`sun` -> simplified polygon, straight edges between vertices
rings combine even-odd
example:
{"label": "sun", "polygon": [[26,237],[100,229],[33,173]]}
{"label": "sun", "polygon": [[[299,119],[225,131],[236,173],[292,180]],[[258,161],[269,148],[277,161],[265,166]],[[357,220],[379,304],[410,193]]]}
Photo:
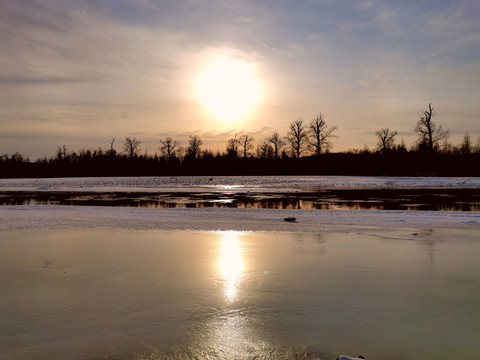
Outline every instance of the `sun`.
{"label": "sun", "polygon": [[199,77],[197,83],[197,90],[199,99],[204,105],[212,116],[221,121],[234,121],[239,120],[246,116],[258,102],[260,97],[260,84],[253,65],[246,61],[233,58],[221,58],[214,61],[206,67]]}

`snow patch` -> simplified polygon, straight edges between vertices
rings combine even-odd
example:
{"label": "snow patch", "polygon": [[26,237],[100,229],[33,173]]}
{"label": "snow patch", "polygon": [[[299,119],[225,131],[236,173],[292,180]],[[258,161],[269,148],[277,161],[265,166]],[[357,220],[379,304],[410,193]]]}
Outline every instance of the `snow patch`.
{"label": "snow patch", "polygon": [[[318,211],[314,210],[245,209],[237,208],[229,208],[225,209],[213,208],[191,209],[192,208],[163,209],[81,206],[31,205],[0,206],[0,230],[9,230],[26,228],[68,226],[93,227],[116,227],[130,229],[198,230],[213,231],[219,230],[254,231],[320,232],[345,231],[356,231],[373,227],[391,228],[396,227],[427,227],[478,226],[480,222],[480,212],[468,212],[428,211],[416,212],[406,211],[360,210],[347,210],[343,211],[327,210]],[[295,218],[297,222],[284,222],[284,218]]]}
{"label": "snow patch", "polygon": [[171,177],[125,177],[59,178],[17,179],[0,179],[0,191],[36,191],[111,192],[215,192],[223,191],[240,192],[263,192],[267,191],[284,192],[291,192],[336,189],[362,189],[433,188],[480,188],[480,178],[476,177],[398,177],[344,176],[217,176],[213,177],[203,176],[175,176]]}

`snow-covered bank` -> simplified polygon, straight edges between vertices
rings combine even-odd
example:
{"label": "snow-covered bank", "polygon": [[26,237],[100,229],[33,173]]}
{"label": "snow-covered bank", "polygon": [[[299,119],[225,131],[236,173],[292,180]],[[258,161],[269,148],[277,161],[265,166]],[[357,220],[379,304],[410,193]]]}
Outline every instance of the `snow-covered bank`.
{"label": "snow-covered bank", "polygon": [[363,189],[432,188],[480,188],[480,178],[476,177],[390,177],[346,176],[216,176],[212,177],[198,176],[174,176],[172,177],[109,177],[87,178],[53,178],[31,179],[0,179],[0,192],[15,191],[63,191],[80,192],[84,191],[93,192],[193,192],[197,191],[206,192],[228,191],[233,192],[262,192],[266,191],[289,192],[334,189]]}
{"label": "snow-covered bank", "polygon": [[[386,229],[428,227],[436,228],[443,227],[472,227],[480,229],[480,212],[452,212],[430,211],[415,212],[409,211],[356,210],[336,211],[257,209],[242,209],[234,208],[222,209],[214,208],[192,209],[158,209],[113,207],[36,205],[37,206],[0,206],[0,230],[9,230],[27,228],[69,226],[92,227],[116,227],[130,229],[198,230],[273,231],[302,232],[358,231],[380,226]],[[284,222],[285,217],[295,217],[297,222]]]}

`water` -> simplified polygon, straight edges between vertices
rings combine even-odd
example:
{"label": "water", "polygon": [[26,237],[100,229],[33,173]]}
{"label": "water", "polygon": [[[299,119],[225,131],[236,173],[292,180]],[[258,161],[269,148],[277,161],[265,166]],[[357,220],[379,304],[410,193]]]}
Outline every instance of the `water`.
{"label": "water", "polygon": [[268,359],[333,359],[340,354],[363,355],[370,359],[432,359],[477,358],[480,350],[478,339],[480,332],[480,240],[474,229],[425,230],[403,229],[394,231],[366,230],[361,233],[331,233],[319,234],[285,233],[201,232],[145,230],[141,231],[106,228],[59,228],[51,229],[0,231],[0,358],[5,359]]}
{"label": "water", "polygon": [[280,193],[266,192],[262,193],[258,192],[253,193],[228,190],[218,190],[214,192],[145,193],[137,192],[126,193],[118,192],[101,193],[97,192],[65,192],[61,191],[47,192],[8,192],[0,195],[0,205],[49,205],[114,206],[156,208],[203,208],[207,207],[222,208],[281,209],[326,210],[410,210],[417,211],[421,210],[440,211],[480,211],[480,189],[410,189],[380,190],[376,189],[346,190],[337,189],[312,192],[286,192]]}
{"label": "water", "polygon": [[191,208],[218,207],[320,210],[400,210],[461,211],[480,211],[480,178],[453,177],[449,178],[415,177],[298,176],[219,176],[213,177],[195,176],[175,177],[133,177],[75,178],[19,179],[0,179],[0,205],[65,205],[110,206],[161,208]]}

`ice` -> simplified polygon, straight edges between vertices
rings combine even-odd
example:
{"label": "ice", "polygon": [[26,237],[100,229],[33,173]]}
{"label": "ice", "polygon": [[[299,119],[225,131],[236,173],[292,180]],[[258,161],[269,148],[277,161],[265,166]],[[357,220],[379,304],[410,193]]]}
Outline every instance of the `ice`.
{"label": "ice", "polygon": [[84,191],[95,192],[189,192],[199,191],[212,192],[220,191],[245,192],[262,192],[266,190],[288,192],[335,189],[357,189],[361,188],[384,189],[409,188],[480,188],[480,178],[476,177],[396,177],[322,176],[219,176],[212,177],[204,176],[173,176],[171,177],[110,177],[76,178],[6,179],[0,179],[0,191],[65,191],[80,192]]}
{"label": "ice", "polygon": [[[419,212],[406,211],[358,210],[338,211],[221,208],[188,209],[155,209],[114,207],[33,205],[7,206],[0,207],[0,229],[8,229],[47,226],[111,226],[136,229],[221,230],[276,231],[347,231],[354,228],[373,226],[395,227],[420,226],[477,226],[480,222],[480,212],[423,211]],[[480,188],[480,178],[454,177],[445,178],[429,177],[364,177],[342,176],[253,176],[249,177],[227,176],[198,176],[188,177],[175,176],[171,177],[107,177],[85,178],[0,179],[0,192],[20,191],[25,192],[35,191],[94,192],[104,193],[113,192],[150,192],[154,193],[191,192],[195,193],[218,192],[250,192],[259,194],[270,191],[285,193],[333,189],[456,188]],[[284,218],[296,218],[296,222],[284,222]]]}
{"label": "ice", "polygon": [[[130,229],[198,230],[205,231],[230,230],[241,231],[268,231],[311,232],[356,231],[373,227],[403,228],[408,227],[431,227],[478,226],[480,222],[480,212],[421,211],[423,212],[405,211],[358,210],[337,211],[333,210],[288,210],[272,209],[208,208],[194,209],[190,208],[160,209],[117,207],[34,205],[7,206],[0,206],[0,230],[39,227],[68,226],[93,227],[109,226]],[[295,217],[297,222],[286,222],[282,219]]]}
{"label": "ice", "polygon": [[[345,315],[345,324],[351,324],[351,314],[362,317],[364,312],[358,311],[355,295],[360,293],[359,300],[368,295],[372,300],[357,304],[368,305],[377,301],[383,307],[385,303],[382,298],[373,293],[377,289],[397,305],[392,289],[396,289],[395,284],[386,292],[384,286],[378,286],[376,275],[384,273],[376,270],[381,262],[388,265],[385,269],[391,270],[395,264],[402,270],[411,271],[407,263],[400,262],[392,249],[409,249],[412,243],[416,249],[411,255],[419,254],[421,266],[426,266],[428,271],[423,271],[430,285],[434,254],[436,266],[440,269],[448,269],[463,270],[465,263],[474,264],[478,251],[465,251],[465,244],[477,246],[480,232],[480,212],[383,210],[343,210],[257,209],[233,208],[153,208],[108,206],[26,205],[0,205],[0,231],[4,231],[6,249],[11,249],[7,241],[24,239],[25,234],[36,233],[55,232],[59,233],[57,240],[45,255],[39,257],[38,266],[43,270],[52,270],[51,275],[58,267],[62,278],[66,272],[59,266],[64,259],[51,255],[69,233],[77,235],[84,231],[101,232],[113,241],[120,235],[128,237],[137,230],[136,237],[144,239],[147,235],[154,239],[153,244],[158,244],[159,232],[151,232],[143,230],[181,230],[183,235],[179,235],[176,241],[183,241],[186,233],[198,236],[197,231],[212,231],[216,233],[201,233],[206,239],[222,232],[258,232],[252,235],[268,236],[274,240],[274,248],[278,247],[283,236],[290,243],[289,237],[293,235],[294,245],[301,244],[300,248],[304,247],[316,264],[328,265],[329,256],[335,255],[345,236],[352,236],[356,240],[349,241],[343,249],[349,254],[349,266],[343,269],[343,275],[351,272],[364,271],[373,271],[375,282],[367,278],[370,288],[363,292],[363,284],[354,288],[352,292],[355,296],[342,296],[334,300],[338,303],[338,299],[347,301],[346,305],[339,305],[340,316]],[[8,191],[42,191],[49,192],[62,191],[79,192],[83,191],[105,193],[110,191],[123,192],[162,192],[185,191],[202,193],[207,192],[246,191],[260,194],[267,190],[288,193],[294,192],[325,189],[329,187],[342,189],[389,188],[479,188],[480,182],[479,178],[396,178],[366,177],[216,177],[211,180],[207,177],[95,178],[51,179],[16,179],[0,180],[0,191],[8,195]],[[231,351],[238,349],[225,348],[225,344],[242,345],[251,338],[240,337],[246,332],[232,331],[232,326],[243,326],[244,316],[238,317],[236,311],[219,312],[216,306],[210,305],[206,309],[216,309],[215,313],[220,314],[220,320],[211,322],[214,350]],[[285,306],[281,303],[280,309],[288,309],[295,314],[303,314],[305,309],[312,303],[312,309],[318,309],[318,298],[324,298],[324,287],[320,286],[321,296],[314,295],[312,302],[306,294],[312,294],[312,287],[307,283],[302,296],[298,297],[299,291],[291,291],[292,304],[298,304],[299,300],[305,301],[300,305]],[[302,320],[298,322],[302,327],[311,328],[312,338],[308,343],[307,350],[317,353],[315,349],[323,350],[325,345],[316,341],[319,330]],[[334,354],[342,352],[353,354],[363,347],[339,342]],[[318,277],[307,271],[294,279],[308,280],[308,272],[316,285],[321,278],[330,286],[336,285],[328,276]],[[119,246],[109,246],[104,237],[89,237],[101,246],[107,246],[108,259],[117,261],[115,256],[111,256],[111,249],[119,250]],[[282,259],[281,268],[285,266],[286,259],[296,265],[299,258],[304,264],[313,264],[298,257],[296,252]],[[441,259],[456,259],[462,266],[442,267]],[[367,258],[366,266],[356,269],[351,267],[352,258],[356,261]],[[166,304],[155,301],[148,301],[149,310],[144,312],[150,319],[150,307],[153,303],[164,309]],[[340,253],[342,257],[330,263],[336,273],[345,253]],[[315,241],[305,242],[301,239],[306,235],[315,237]],[[451,249],[459,249],[462,256],[451,256]],[[385,284],[391,284],[391,272],[384,276]],[[311,322],[317,324],[322,324],[324,311],[318,311],[320,321]],[[132,286],[139,286],[138,277],[134,273]],[[129,271],[133,268],[120,263],[120,270]],[[133,263],[144,262],[146,257],[142,256],[140,260],[128,258]],[[327,326],[335,327],[339,322],[339,316],[335,316],[334,322]],[[285,358],[280,348],[281,357],[269,352],[270,358]],[[52,241],[50,235],[40,237],[42,242]],[[435,249],[438,244],[449,244],[450,248]],[[317,241],[328,234],[330,240],[326,243]],[[423,246],[425,251],[419,253],[416,248],[417,244]],[[409,331],[406,337],[407,344],[409,337],[419,337]],[[311,244],[316,244],[318,251],[309,251]],[[469,263],[464,261],[465,253],[473,259]],[[339,294],[343,294],[348,287],[340,286]],[[400,284],[404,283],[405,274],[401,271]],[[276,258],[268,248],[268,259]],[[51,295],[51,299],[59,299],[63,301],[64,297]],[[285,288],[283,284],[281,298],[285,300]],[[70,321],[61,321],[61,326],[74,323]],[[199,303],[195,300],[195,306],[192,311],[197,312]],[[121,282],[109,281],[108,284],[122,285]],[[247,249],[258,249],[259,242]],[[380,306],[372,305],[376,315]],[[340,359],[351,360],[359,359],[344,356]],[[266,276],[265,267],[260,267],[260,272]],[[301,285],[301,281],[295,280],[292,286]],[[131,305],[129,298],[118,297]],[[472,299],[473,310],[479,302]],[[25,253],[13,260],[25,259]],[[112,273],[116,280],[118,271],[113,269]],[[208,292],[208,296],[200,294],[202,299],[211,298]],[[447,302],[448,307],[463,309],[463,299],[461,308],[452,306]],[[298,307],[302,311],[291,311],[294,306]],[[156,258],[154,264],[165,264]],[[189,248],[187,253],[199,255]],[[261,305],[249,309],[265,309]],[[203,342],[205,333],[203,326],[201,333]],[[260,298],[271,293],[263,291]],[[254,314],[253,319],[265,319]],[[137,329],[129,325],[122,329]],[[231,341],[232,334],[240,336]],[[421,343],[422,347],[429,351],[429,347]],[[422,299],[425,286],[421,285]],[[474,275],[479,273],[472,265]],[[37,297],[31,306],[36,307]],[[170,301],[169,304],[178,304],[178,301]],[[242,308],[250,308],[241,302]],[[379,323],[393,323],[390,321],[380,321]],[[268,305],[272,306],[272,301],[268,299]],[[34,246],[32,253],[37,257]],[[405,294],[401,288],[398,294]],[[295,219],[295,221],[285,221],[285,219]],[[78,286],[82,291],[86,286]],[[436,326],[440,330],[447,327]],[[116,231],[122,228],[129,231]],[[403,261],[411,259],[408,255]],[[425,302],[429,309],[431,303]],[[261,352],[265,350],[262,342]],[[325,254],[325,245],[329,249]],[[346,315],[346,309],[352,312]],[[473,335],[479,331],[470,331]],[[321,258],[314,258],[321,253]],[[224,343],[219,334],[224,336]],[[351,343],[351,336],[346,337]],[[13,259],[7,255],[5,259]],[[10,324],[18,324],[15,320]],[[147,320],[147,328],[151,327]],[[275,315],[274,319],[282,318]],[[394,330],[402,327],[397,325]],[[356,242],[362,242],[359,247]],[[108,319],[118,319],[112,316]],[[465,282],[468,290],[469,283]],[[375,241],[373,248],[371,241]],[[394,258],[398,261],[390,262]],[[13,281],[14,287],[18,283]],[[329,356],[332,360],[336,356]],[[252,271],[248,274],[257,274]],[[287,234],[291,232],[299,234]],[[190,343],[188,349],[192,349]]]}

